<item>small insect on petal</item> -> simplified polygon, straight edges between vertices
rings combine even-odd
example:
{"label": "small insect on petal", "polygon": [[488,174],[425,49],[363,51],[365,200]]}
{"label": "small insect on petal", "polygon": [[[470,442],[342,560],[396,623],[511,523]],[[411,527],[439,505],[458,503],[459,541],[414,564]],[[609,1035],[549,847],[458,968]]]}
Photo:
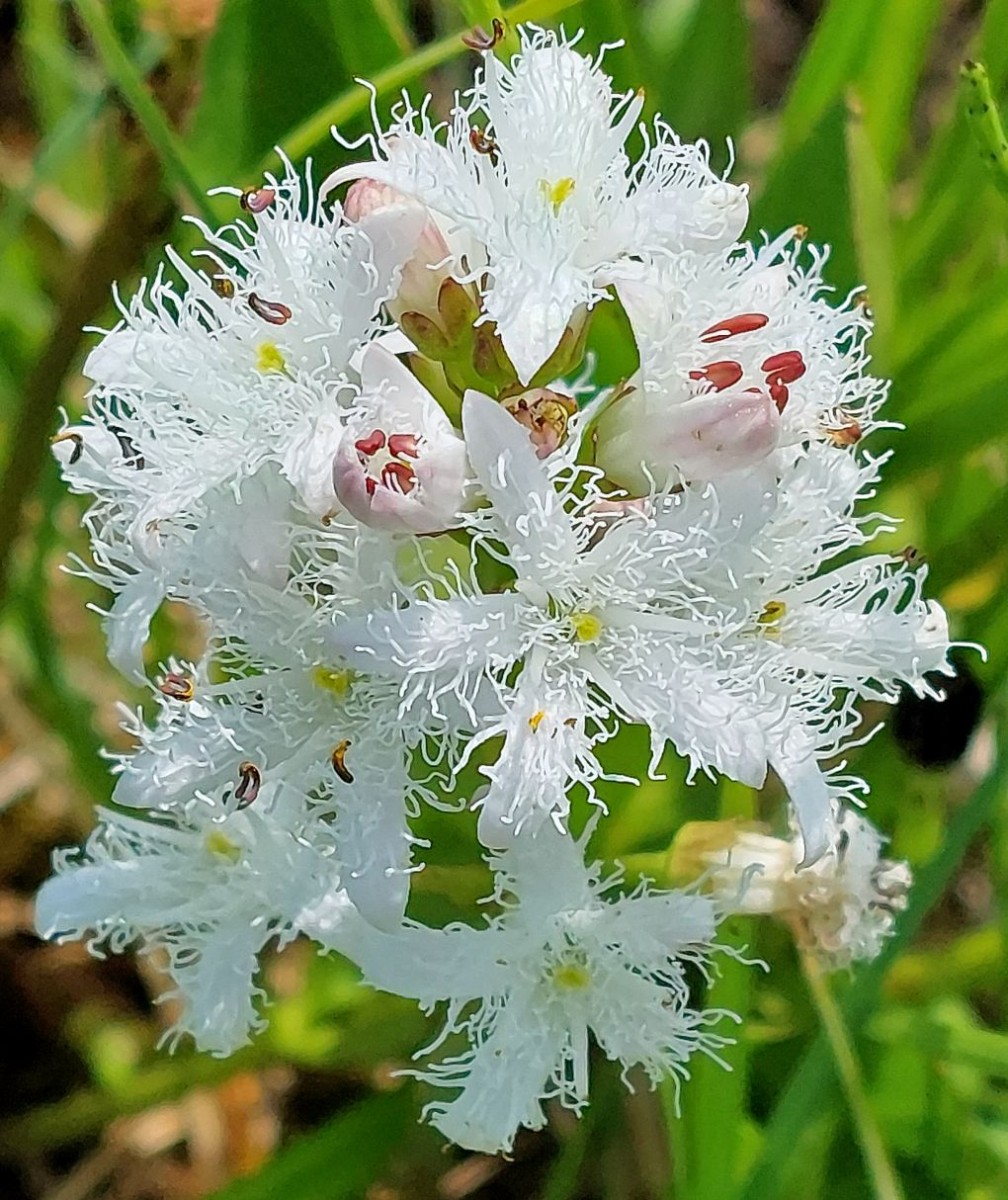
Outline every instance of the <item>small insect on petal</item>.
{"label": "small insect on petal", "polygon": [[267,187],[252,189],[248,189],[242,192],[239,202],[242,209],[255,214],[261,213],[270,207],[276,199],[276,193],[275,189]]}
{"label": "small insect on petal", "polygon": [[716,343],[737,335],[755,331],[764,327],[769,323],[769,319],[765,314],[755,313],[748,313],[735,316],[716,323],[705,330],[699,335],[702,342],[707,343]]}
{"label": "small insect on petal", "polygon": [[492,32],[488,33],[483,26],[477,25],[470,31],[462,35],[461,40],[466,47],[478,52],[487,52],[492,50],[503,40],[506,31],[504,21],[496,17],[492,20]]}
{"label": "small insect on petal", "polygon": [[278,301],[271,301],[262,298],[255,292],[249,294],[248,303],[257,316],[273,325],[283,325],[292,318],[292,311],[288,306]]}
{"label": "small insect on petal", "polygon": [[66,441],[70,441],[74,444],[68,460],[69,465],[74,465],[79,461],[83,453],[84,443],[82,436],[78,433],[73,431],[67,431],[54,436],[51,440],[52,445]]}
{"label": "small insect on petal", "polygon": [[179,672],[169,672],[159,685],[159,691],[168,698],[187,702],[192,700],[195,692],[195,680],[190,674]]}
{"label": "small insect on petal", "polygon": [[240,763],[238,770],[240,781],[234,792],[235,797],[239,802],[237,806],[239,810],[246,808],[257,799],[262,782],[262,776],[258,766],[247,760]]}
{"label": "small insect on petal", "polygon": [[333,750],[331,756],[332,767],[338,777],[343,781],[349,784],[354,782],[354,776],[347,767],[345,763],[346,753],[351,744],[350,739],[343,739]]}

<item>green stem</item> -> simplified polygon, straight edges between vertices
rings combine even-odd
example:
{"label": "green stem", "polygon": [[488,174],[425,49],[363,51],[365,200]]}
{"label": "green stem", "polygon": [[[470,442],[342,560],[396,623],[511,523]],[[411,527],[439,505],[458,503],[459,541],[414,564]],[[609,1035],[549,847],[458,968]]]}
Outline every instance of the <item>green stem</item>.
{"label": "green stem", "polygon": [[372,6],[377,16],[391,39],[402,54],[409,55],[415,52],[415,44],[410,30],[402,17],[394,0],[372,0]]}
{"label": "green stem", "polygon": [[[367,110],[373,93],[380,96],[401,90],[429,71],[451,60],[466,49],[460,37],[469,30],[467,26],[421,48],[404,61],[377,73],[370,82],[370,88],[358,86],[343,93],[283,137],[280,142],[289,157],[297,162],[328,137],[331,127],[344,124]],[[525,0],[504,12],[510,28],[524,21],[541,21],[575,4],[579,0]],[[273,171],[281,164],[274,150],[260,164],[260,171]],[[90,4],[95,0],[83,0]]]}
{"label": "green stem", "polygon": [[840,1010],[818,963],[810,954],[801,954],[801,960],[808,987],[830,1045],[838,1074],[852,1119],[876,1200],[905,1200],[899,1181],[889,1159],[873,1112],[868,1101],[860,1063],[854,1050]]}
{"label": "green stem", "polygon": [[980,156],[999,191],[1008,197],[1008,143],[986,69],[981,63],[966,61],[960,71],[961,87],[965,100],[965,110],[972,137],[980,152]]}
{"label": "green stem", "polygon": [[75,0],[75,6],[108,75],[135,116],[162,164],[166,177],[186,194],[203,219],[209,224],[217,225],[217,217],[185,148],[172,129],[164,113],[154,99],[139,71],[119,39],[106,6],[101,0]]}

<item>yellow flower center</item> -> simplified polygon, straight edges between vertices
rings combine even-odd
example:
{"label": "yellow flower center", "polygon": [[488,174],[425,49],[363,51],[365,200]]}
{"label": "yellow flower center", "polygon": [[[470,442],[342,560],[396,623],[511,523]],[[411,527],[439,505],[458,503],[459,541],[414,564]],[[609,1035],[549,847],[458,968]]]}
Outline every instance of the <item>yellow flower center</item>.
{"label": "yellow flower center", "polygon": [[555,215],[559,213],[561,207],[574,191],[575,187],[575,180],[571,177],[564,177],[552,183],[546,179],[540,180],[540,190],[552,207]]}
{"label": "yellow flower center", "polygon": [[232,863],[236,863],[242,855],[239,847],[219,829],[214,829],[207,834],[205,840],[205,846],[211,853]]}
{"label": "yellow flower center", "polygon": [[601,620],[596,614],[589,612],[573,612],[569,618],[573,631],[574,639],[579,642],[588,643],[595,641],[600,637],[603,629],[603,624]]}
{"label": "yellow flower center", "polygon": [[262,342],[256,349],[256,369],[261,373],[283,373],[286,369],[286,360],[283,354],[276,344],[271,342]]}
{"label": "yellow flower center", "polygon": [[537,732],[538,728],[546,716],[545,710],[537,710],[528,720],[528,724],[530,729],[533,733]]}
{"label": "yellow flower center", "polygon": [[591,982],[591,975],[587,966],[584,962],[573,959],[568,959],[555,965],[551,971],[551,977],[553,982],[557,987],[565,990],[582,991],[588,988]]}
{"label": "yellow flower center", "polygon": [[356,674],[352,669],[334,669],[322,666],[316,666],[311,673],[312,681],[320,688],[339,698],[345,697],[351,690]]}

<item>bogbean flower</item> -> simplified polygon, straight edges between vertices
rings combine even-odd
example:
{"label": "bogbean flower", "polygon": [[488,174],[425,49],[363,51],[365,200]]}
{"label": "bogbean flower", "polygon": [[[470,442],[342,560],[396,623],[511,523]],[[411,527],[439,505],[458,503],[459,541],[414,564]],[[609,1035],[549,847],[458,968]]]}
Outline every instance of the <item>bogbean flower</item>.
{"label": "bogbean flower", "polygon": [[99,823],[82,852],[59,851],[55,860],[56,873],[43,887],[37,899],[36,922],[42,935],[59,940],[87,938],[93,951],[119,953],[139,943],[141,950],[166,952],[174,990],[163,998],[180,997],[184,1007],[170,1037],[190,1033],[199,1047],[224,1056],[248,1041],[249,1033],[265,1024],[254,1003],[263,996],[255,981],[260,953],[270,942],[287,942],[300,930],[300,914],[340,885],[325,848],[325,834],[302,800],[281,784],[263,786],[250,807],[242,808],[241,786],[193,794],[187,803],[159,819],[112,812],[99,812]]}
{"label": "bogbean flower", "polygon": [[633,259],[693,249],[716,251],[733,243],[747,219],[746,189],[719,179],[709,168],[706,145],[682,143],[664,121],[656,121],[641,159],[632,163],[624,144],[637,127],[644,101],[642,93],[615,94],[600,61],[576,52],[577,39],[528,26],[519,31],[523,52],[507,65],[488,53],[470,91],[459,97],[447,125],[433,125],[424,106],[418,111],[405,103],[392,128],[375,139],[373,161],[335,171],[322,187],[326,192],[351,179],[370,178],[415,198],[435,214],[450,249],[453,275],[460,280],[490,279],[483,301],[522,382],[528,382],[551,356],[568,327],[583,320],[583,311],[608,297],[607,287]]}
{"label": "bogbean flower", "polygon": [[792,232],[759,248],[743,247],[721,257],[684,254],[660,260],[617,282],[617,292],[631,322],[640,358],[639,372],[598,418],[595,460],[613,480],[637,494],[686,480],[705,481],[757,466],[781,446],[785,453],[811,439],[848,447],[870,432],[886,387],[869,374],[865,342],[871,327],[863,305],[854,296],[837,309],[826,303],[821,272],[825,255],[808,248],[809,266],[801,263],[804,240]]}
{"label": "bogbean flower", "polygon": [[345,919],[314,935],[355,959],[371,986],[417,999],[424,1008],[446,1005],[445,1025],[431,1051],[453,1034],[463,1034],[469,1045],[417,1072],[428,1084],[457,1093],[427,1106],[431,1121],[448,1139],[484,1153],[508,1152],[520,1127],[539,1129],[546,1123],[545,1102],[552,1099],[579,1113],[588,1102],[590,1038],[626,1071],[639,1066],[653,1085],[663,1078],[687,1078],[689,1057],[698,1052],[715,1058],[730,1039],[710,1028],[728,1014],[694,1006],[686,973],[690,965],[704,974],[717,947],[714,941],[720,911],[710,899],[688,891],[654,892],[643,886],[624,896],[612,894],[616,879],[603,877],[600,865],[585,866],[582,844],[547,827],[495,859],[496,897],[503,910],[480,930],[460,924],[437,930],[407,925],[397,934],[383,934]]}
{"label": "bogbean flower", "polygon": [[681,830],[675,851],[680,865],[692,864],[691,874],[704,875],[704,887],[733,912],[773,915],[791,924],[801,945],[833,970],[876,958],[894,929],[896,918],[906,907],[912,876],[907,863],[882,857],[883,836],[866,820],[849,809],[842,817],[838,842],[812,866],[800,870],[801,848],[797,838],[776,838],[754,828],[736,828],[728,823],[696,823]]}
{"label": "bogbean flower", "polygon": [[466,498],[466,458],[464,442],[455,432],[446,414],[421,384],[392,354],[375,344],[366,350],[361,367],[361,394],[347,421],[345,431],[332,463],[333,483],[337,498],[356,519],[375,528],[413,534],[437,533],[454,526]]}
{"label": "bogbean flower", "polygon": [[[510,1148],[518,1129],[543,1126],[549,1099],[579,1112],[587,1102],[589,1038],[610,1058],[655,1079],[685,1077],[692,1052],[716,1056],[725,1042],[686,984],[712,957],[716,921],[729,907],[784,916],[804,946],[834,966],[873,956],[900,911],[909,881],[905,868],[880,857],[881,836],[847,808],[868,790],[842,760],[858,733],[862,701],[895,701],[903,685],[933,697],[949,667],[949,628],[915,556],[865,552],[893,524],[869,509],[886,457],[866,450],[886,388],[869,374],[867,310],[854,299],[828,304],[820,252],[799,231],[741,246],[747,193],[712,173],[705,144],[684,145],[662,120],[641,126],[642,95],[616,93],[602,65],[565,36],[529,27],[507,63],[489,53],[443,126],[405,100],[364,161],[339,168],[324,187],[351,186],[330,210],[292,170],[234,198],[245,215],[206,237],[203,272],[172,252],[88,358],[89,412],[57,435],[55,450],[71,489],[93,498],[84,518],[93,559],[74,568],[114,593],[105,621],[110,660],[154,694],[155,714],[127,714],[135,747],[114,760],[115,802],[81,853],[60,851],[37,908],[42,933],[117,951],[133,945],[165,951],[184,1013],[175,1031],[224,1054],[261,1025],[255,974],[263,949],[301,933],[355,961],[372,985],[447,1009],[443,1038],[465,1039],[420,1072],[452,1095],[429,1108],[444,1135],[486,1153]],[[587,798],[601,821],[616,782],[655,776],[674,751],[687,769],[760,787],[775,773],[791,805],[792,838],[701,836],[712,894],[628,889],[613,869],[586,865],[578,802]],[[481,924],[428,928],[411,919],[410,880],[423,866],[428,807],[478,809],[477,836],[495,874],[492,914]],[[586,342],[591,308],[616,300],[628,316],[638,368],[622,386],[598,388]],[[148,680],[151,619],[166,598],[188,606],[204,636],[203,648]],[[632,762],[628,726],[644,727],[651,751]],[[645,146],[635,161],[627,147],[636,130]]]}

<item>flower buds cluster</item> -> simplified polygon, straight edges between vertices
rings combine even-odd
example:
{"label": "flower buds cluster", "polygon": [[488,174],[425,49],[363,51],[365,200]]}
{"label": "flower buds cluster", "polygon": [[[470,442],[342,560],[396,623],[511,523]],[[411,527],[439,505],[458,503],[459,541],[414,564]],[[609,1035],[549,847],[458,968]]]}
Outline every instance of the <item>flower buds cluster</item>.
{"label": "flower buds cluster", "polygon": [[[705,144],[686,144],[658,117],[635,163],[628,148],[644,97],[616,93],[600,59],[579,54],[575,38],[521,28],[519,54],[502,62],[496,28],[472,36],[484,63],[442,126],[404,100],[390,128],[376,130],[369,159],[341,167],[318,192],[292,169],[235,198],[236,224],[207,234],[203,272],[169,249],[170,268],[143,287],[88,359],[89,412],[54,442],[69,487],[90,497],[91,577],[113,593],[105,620],[111,662],[150,690],[155,716],[127,722],[137,747],[116,761],[115,801],[81,853],[61,852],[37,906],[42,933],[120,950],[133,942],[162,950],[183,1012],[173,1031],[226,1054],[262,1024],[256,968],[266,946],[303,935],[357,963],[368,983],[446,1010],[446,1032],[469,1040],[423,1074],[445,1097],[428,1110],[446,1137],[487,1152],[510,1148],[519,1127],[541,1127],[549,1098],[579,1112],[588,1100],[589,1034],[607,1056],[656,1080],[685,1074],[692,1052],[716,1053],[728,1042],[688,990],[686,964],[707,968],[725,911],[774,912],[831,965],[872,956],[894,923],[910,877],[879,856],[880,836],[847,810],[862,785],[830,767],[858,727],[860,700],[894,701],[902,685],[933,695],[935,672],[950,672],[945,614],[922,596],[927,571],[882,554],[859,554],[878,523],[856,514],[884,459],[858,455],[886,391],[868,372],[865,309],[826,303],[821,254],[796,234],[744,244],[747,192],[711,171]],[[698,772],[761,788],[773,771],[788,799],[791,840],[709,826],[691,844],[709,889],[628,888],[588,848],[594,826],[617,801],[608,784],[653,775],[671,750],[689,782]],[[408,918],[411,885],[429,845],[428,809],[457,807],[459,794],[478,815],[473,851],[490,865],[495,903],[479,925],[424,926]],[[596,387],[588,348],[594,311],[607,303],[625,310],[638,367],[615,388]],[[149,662],[149,625],[164,599],[190,605],[207,632],[198,661]],[[587,825],[572,796],[596,806]]]}

